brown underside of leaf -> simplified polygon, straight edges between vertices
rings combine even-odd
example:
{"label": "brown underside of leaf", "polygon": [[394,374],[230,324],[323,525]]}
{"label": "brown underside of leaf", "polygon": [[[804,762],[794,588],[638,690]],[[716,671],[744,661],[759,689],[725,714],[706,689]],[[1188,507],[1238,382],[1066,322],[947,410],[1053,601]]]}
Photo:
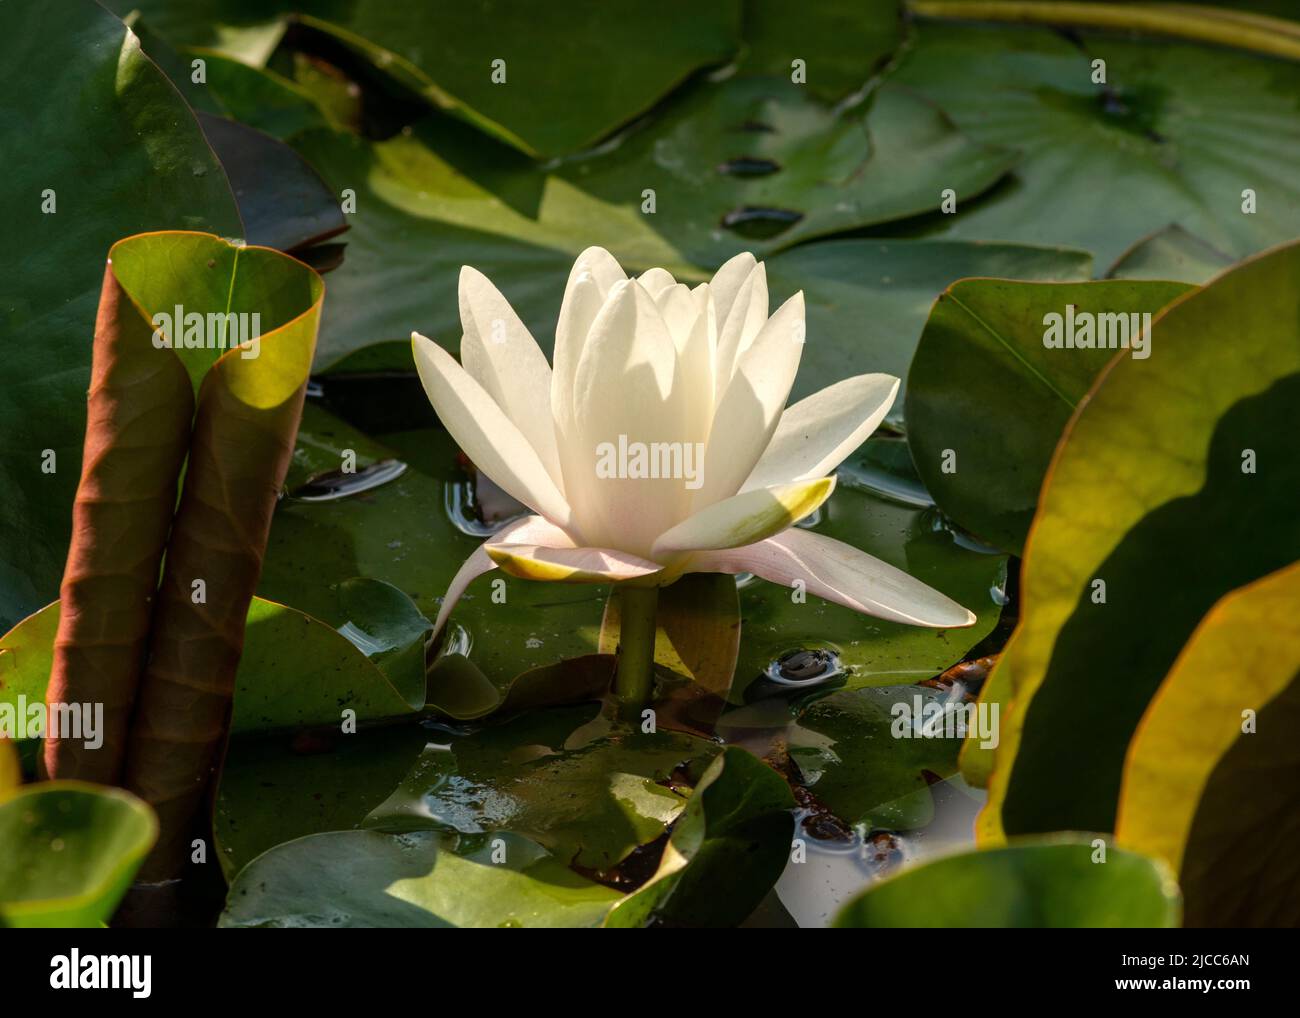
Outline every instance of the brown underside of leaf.
{"label": "brown underside of leaf", "polygon": [[73,509],[72,537],[60,593],[62,603],[47,702],[104,704],[103,739],[100,749],[88,750],[80,740],[46,740],[41,765],[46,777],[116,784],[121,775],[129,719],[143,663],[160,566],[175,506],[177,481],[189,442],[194,400],[187,374],[175,356],[160,356],[151,344],[152,330],[115,278],[111,264],[106,269],[96,325],[82,473]]}
{"label": "brown underside of leaf", "polygon": [[[160,818],[160,840],[141,872],[141,879],[154,880],[175,876],[189,858],[190,824],[224,753],[236,671],[242,649],[247,610],[259,577],[274,508],[289,463],[305,393],[306,378],[284,402],[266,409],[252,408],[232,394],[226,375],[231,362],[224,358],[203,381],[183,494],[168,549],[149,648],[149,662],[142,680],[129,737],[124,786],[152,805]],[[205,603],[194,603],[194,581],[205,584]]]}

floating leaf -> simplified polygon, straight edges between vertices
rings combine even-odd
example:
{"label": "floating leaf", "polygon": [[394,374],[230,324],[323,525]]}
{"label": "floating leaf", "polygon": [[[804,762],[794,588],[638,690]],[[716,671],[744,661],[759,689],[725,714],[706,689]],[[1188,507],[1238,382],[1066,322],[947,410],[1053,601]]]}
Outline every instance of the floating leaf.
{"label": "floating leaf", "polygon": [[[913,685],[839,692],[805,707],[786,736],[790,759],[797,769],[797,777],[831,812],[851,825],[863,825],[866,829],[907,830],[926,826],[934,817],[934,805],[929,789],[931,782],[954,774],[961,737],[945,727],[944,715],[937,715],[949,701],[934,690]],[[929,729],[921,727],[935,715],[940,719]],[[964,706],[958,701],[949,708],[951,712]]]}
{"label": "floating leaf", "polygon": [[744,51],[740,63],[740,72],[790,76],[795,72],[792,61],[803,60],[807,88],[824,99],[837,100],[865,86],[871,76],[879,71],[902,41],[905,34],[898,0],[826,0],[809,7],[800,8],[778,0],[747,0],[744,9]]}
{"label": "floating leaf", "polygon": [[[300,478],[330,463],[338,465],[337,450],[354,449],[359,467],[378,458],[399,458],[411,468],[382,486],[332,501],[306,502],[286,497],[277,508],[259,589],[260,595],[292,605],[312,615],[342,626],[335,585],[361,575],[390,583],[411,599],[426,618],[435,617],[449,581],[486,534],[465,533],[471,522],[450,507],[472,488],[470,478],[457,464],[458,449],[443,430],[431,428],[381,436],[387,444],[381,445],[335,417],[309,404],[299,438]],[[595,653],[605,588],[528,582],[495,571],[472,586],[452,617],[452,625],[464,631],[473,665],[487,677],[499,700],[520,672]],[[492,582],[504,581],[505,603],[494,602]],[[442,684],[434,676],[431,697],[438,704]]]}
{"label": "floating leaf", "polygon": [[[1100,266],[1108,265],[1141,237],[1174,223],[1237,258],[1300,235],[1300,185],[1291,169],[1300,161],[1300,122],[1295,115],[1294,96],[1300,92],[1300,64],[1258,57],[1234,50],[1155,40],[1085,34],[1068,38],[1048,29],[925,24],[895,79],[939,104],[965,133],[984,144],[1013,146],[1025,153],[1008,183],[983,201],[958,203],[958,214],[933,225],[954,237],[1073,245],[1094,251]],[[1093,83],[1093,60],[1105,61],[1105,83]],[[1246,190],[1254,192],[1258,213],[1242,214]]]}
{"label": "floating leaf", "polygon": [[455,839],[427,831],[393,835],[367,831],[348,831],[313,835],[282,845],[259,857],[234,879],[220,927],[561,927],[598,925],[619,893],[589,881],[564,866],[533,841],[504,832],[489,839]]}
{"label": "floating leaf", "polygon": [[0,910],[0,924],[17,927],[48,927],[77,928],[102,926],[109,919],[158,833],[158,825],[151,809],[134,796],[122,791],[68,780],[27,785],[0,802]]}
{"label": "floating leaf", "polygon": [[[424,673],[409,667],[380,669],[344,635],[320,620],[287,606],[254,597],[246,615],[244,648],[236,677],[232,729],[236,734],[291,730],[306,726],[339,725],[344,709],[355,711],[357,721],[380,721],[408,715],[424,706]],[[27,704],[44,702],[59,619],[58,601],[23,621],[0,640],[0,704],[17,706],[21,695]]]}
{"label": "floating leaf", "polygon": [[790,849],[794,800],[783,778],[741,747],[729,747],[719,754],[701,777],[666,846],[658,870],[645,885],[617,904],[606,919],[607,927],[624,927],[662,924],[697,928],[737,926],[757,907],[783,871]]}
{"label": "floating leaf", "polygon": [[431,744],[389,800],[374,810],[366,825],[388,830],[434,829],[472,834],[509,829],[534,839],[562,860],[594,872],[608,872],[639,846],[655,840],[681,811],[687,800],[667,782],[677,768],[692,768],[697,775],[718,751],[717,745],[679,733],[660,731],[651,735],[615,726],[595,704],[527,712],[505,723],[441,744]]}
{"label": "floating leaf", "polygon": [[1217,275],[1232,263],[1232,258],[1189,233],[1180,226],[1174,225],[1154,233],[1134,244],[1117,260],[1107,273],[1107,278],[1122,279],[1177,280],[1200,285]]}
{"label": "floating leaf", "polygon": [[237,199],[247,242],[287,251],[317,243],[344,231],[347,226],[337,201],[314,171],[293,149],[267,134],[239,122],[201,112],[198,116],[206,137],[221,161]]}
{"label": "floating leaf", "polygon": [[[808,338],[790,401],[795,401],[856,373],[884,372],[905,379],[927,317],[936,298],[954,281],[974,275],[1029,280],[1076,280],[1089,278],[1093,265],[1087,252],[1009,244],[845,239],[800,246],[774,256],[766,265],[774,304],[802,289],[805,296]],[[904,389],[896,400],[888,420],[902,422],[906,394]]]}
{"label": "floating leaf", "polygon": [[296,133],[318,127],[344,126],[331,118],[329,109],[321,105],[311,91],[300,84],[271,70],[252,66],[214,50],[187,50],[186,57],[204,60],[206,81],[202,87],[226,116],[285,141]]}
{"label": "floating leaf", "polygon": [[1165,859],[1181,876],[1187,926],[1254,927],[1295,927],[1300,920],[1300,899],[1291,847],[1296,833],[1297,797],[1293,777],[1300,762],[1295,735],[1300,728],[1300,629],[1295,606],[1300,603],[1300,566],[1298,562],[1222,597],[1204,617],[1151,701],[1127,753],[1115,832],[1121,845]]}
{"label": "floating leaf", "polygon": [[448,4],[396,7],[381,0],[359,0],[340,9],[327,4],[321,18],[304,17],[305,24],[331,33],[426,99],[531,155],[560,155],[586,148],[645,111],[697,69],[726,62],[736,49],[740,18],[739,0],[701,6],[688,0],[668,0],[654,9],[654,45],[645,45],[645,23],[610,5],[585,1],[579,8],[539,8],[526,0],[500,0],[492,5]]}
{"label": "floating leaf", "polygon": [[336,722],[333,729],[233,738],[224,761],[214,809],[213,828],[217,855],[227,880],[264,851],[299,837],[322,832],[357,828],[373,808],[384,802],[418,758],[431,734],[420,726],[389,726],[346,734]]}
{"label": "floating leaf", "polygon": [[205,46],[252,66],[264,66],[285,33],[289,12],[323,0],[199,0],[177,5],[169,0],[108,0],[106,6],[123,16],[137,10],[142,12],[145,22],[175,45]]}
{"label": "floating leaf", "polygon": [[[883,90],[869,108],[836,114],[787,81],[740,78],[695,90],[628,134],[618,146],[544,170],[464,126],[427,120],[390,139],[376,143],[321,129],[300,134],[293,143],[338,193],[349,187],[357,197],[345,267],[333,277],[318,365],[326,370],[365,345],[402,340],[403,346],[384,366],[409,370],[407,339],[412,327],[454,349],[460,333],[454,287],[461,264],[491,266],[493,277],[545,350],[549,349],[567,273],[576,254],[593,243],[607,247],[630,269],[663,266],[688,279],[704,278],[735,252],[772,251],[812,237],[907,217],[936,208],[948,183],[973,194],[990,186],[1012,161],[1008,152],[975,145],[950,126],[938,111],[901,90]],[[741,156],[771,163],[780,169],[758,178],[725,171],[728,162]],[[942,264],[925,275],[925,304],[954,278]],[[386,302],[365,296],[377,276],[396,281]],[[767,209],[781,230],[773,237],[751,235]],[[870,280],[873,274],[840,265],[831,279]],[[797,289],[815,276],[799,272],[802,256],[791,258],[791,284]],[[654,191],[655,214],[643,212],[647,187]],[[1016,257],[994,248],[985,255],[992,262]],[[892,365],[873,364],[860,370],[884,370]],[[900,374],[911,348],[897,359]],[[723,226],[730,216],[744,228]],[[855,329],[849,350],[862,339]],[[828,384],[818,377],[800,384]]]}
{"label": "floating leaf", "polygon": [[410,599],[396,587],[383,581],[365,577],[357,577],[343,582],[338,589],[343,621],[339,628],[340,633],[356,646],[402,692],[404,700],[414,708],[422,706],[425,700],[425,646],[432,633],[432,622],[424,616]]}
{"label": "floating leaf", "polygon": [[24,0],[6,5],[0,35],[0,84],[13,109],[42,110],[40,158],[33,158],[29,133],[15,127],[4,132],[7,171],[2,210],[8,242],[0,259],[9,384],[0,398],[0,483],[6,493],[0,511],[0,626],[5,629],[56,597],[70,536],[70,514],[79,468],[96,308],[103,276],[102,256],[116,239],[139,231],[180,227],[238,236],[243,232],[229,184],[190,110],[120,21],[89,0],[57,5]]}
{"label": "floating leaf", "polygon": [[[1174,358],[1178,352],[1141,348],[1144,329],[1159,310],[1190,288],[1180,283],[1107,281],[1063,284],[1022,283],[995,279],[969,279],[954,284],[941,295],[930,314],[908,377],[908,441],[921,479],[946,514],[981,539],[1019,555],[1038,500],[1040,486],[1060,434],[1101,370],[1115,356]],[[1050,330],[1053,343],[1085,341],[1096,348],[1047,347]]]}
{"label": "floating leaf", "polygon": [[907,870],[867,889],[840,912],[833,924],[840,928],[1046,928],[1079,927],[1169,928],[1178,926],[1179,898],[1177,886],[1165,865],[1136,853],[1108,847],[1104,865],[1094,860],[1095,849],[1086,841],[1053,840],[1020,842],[1007,847],[945,857]]}
{"label": "floating leaf", "polygon": [[816,681],[801,683],[803,692],[825,683],[853,688],[894,684],[933,677],[960,659],[992,630],[1000,614],[1007,560],[992,548],[983,548],[954,529],[934,507],[914,473],[903,441],[875,436],[840,468],[838,488],[816,517],[806,522],[813,531],[846,542],[902,569],[976,613],[978,621],[968,628],[936,631],[876,619],[766,581],[749,579],[741,585],[742,641],[731,700],[751,699],[771,690],[770,679],[784,657],[799,650],[824,651],[834,660],[829,672]]}
{"label": "floating leaf", "polygon": [[1125,751],[1147,706],[1194,627],[1222,594],[1300,558],[1300,521],[1291,510],[1300,479],[1293,438],[1300,428],[1300,298],[1293,283],[1300,273],[1300,245],[1292,245],[1247,261],[1167,308],[1154,323],[1150,360],[1115,359],[1072,419],[1046,480],[1024,560],[1022,620],[994,673],[992,684],[1009,668],[1012,700],[1004,719],[981,832],[988,839],[1006,833],[1113,829]]}

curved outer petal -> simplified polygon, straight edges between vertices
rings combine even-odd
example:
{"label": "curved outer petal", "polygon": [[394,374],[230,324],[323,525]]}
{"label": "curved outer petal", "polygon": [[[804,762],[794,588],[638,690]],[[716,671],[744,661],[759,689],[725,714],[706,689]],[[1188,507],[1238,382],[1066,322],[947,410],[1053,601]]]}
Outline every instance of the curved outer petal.
{"label": "curved outer petal", "polygon": [[750,252],[743,252],[732,257],[719,268],[710,281],[715,300],[718,330],[721,331],[741,288],[758,263]]}
{"label": "curved outer petal", "polygon": [[892,406],[900,384],[898,378],[885,374],[866,374],[842,380],[808,397],[784,411],[770,442],[743,487],[744,491],[823,476],[832,471],[874,431]]}
{"label": "curved outer petal", "polygon": [[513,543],[485,545],[486,553],[495,564],[511,575],[529,580],[576,583],[607,583],[641,578],[659,572],[662,567],[656,563],[628,553],[610,549],[585,547],[577,548],[550,548],[531,544]]}
{"label": "curved outer petal", "polygon": [[972,625],[976,620],[973,614],[949,598],[898,569],[840,541],[793,528],[764,541],[739,548],[699,553],[691,558],[686,571],[735,573],[749,572],[787,587],[800,579],[810,593],[869,615],[906,624],[938,628],[954,628]]}
{"label": "curved outer petal", "polygon": [[442,600],[431,638],[435,638],[442,629],[455,606],[471,582],[479,576],[496,568],[497,564],[490,558],[487,549],[495,543],[519,542],[556,548],[573,548],[573,541],[565,532],[541,516],[530,516],[508,525],[477,548],[464,562],[453,578]]}
{"label": "curved outer petal", "polygon": [[686,551],[729,549],[761,541],[788,528],[817,509],[831,494],[835,486],[835,477],[824,477],[798,483],[751,491],[722,500],[694,514],[659,537],[652,550],[652,556],[661,561]]}
{"label": "curved outer petal", "polygon": [[610,290],[626,276],[616,259],[602,247],[589,247],[578,256],[570,272],[557,323],[554,348],[551,396],[552,415],[561,441],[573,423],[573,394],[577,368],[588,333]]}
{"label": "curved outer petal", "polygon": [[579,255],[571,269],[557,324],[554,352],[554,366],[551,378],[551,411],[558,447],[558,453],[563,480],[562,490],[576,517],[592,518],[596,512],[594,500],[598,494],[586,483],[584,458],[575,438],[574,389],[578,366],[590,329],[612,288],[627,277],[612,254],[600,247],[589,247]]}
{"label": "curved outer petal", "polygon": [[[616,547],[645,556],[656,538],[686,515],[691,495],[686,476],[636,476],[631,456],[624,464],[621,450],[638,446],[685,450],[688,443],[689,391],[680,383],[675,345],[654,302],[638,282],[616,283],[592,327],[576,375],[572,466],[566,452],[565,481],[584,493],[576,521],[584,544],[596,547]],[[656,456],[645,456],[645,465],[660,465]]]}
{"label": "curved outer petal", "polygon": [[726,311],[719,309],[718,340],[716,357],[715,400],[721,400],[739,366],[742,355],[756,340],[768,319],[769,298],[764,264],[758,262],[741,284],[734,300]]}
{"label": "curved outer petal", "polygon": [[440,346],[417,333],[412,333],[412,347],[419,375],[429,398],[447,430],[474,464],[505,491],[540,514],[563,526],[570,522],[569,506],[530,443],[487,392]]}
{"label": "curved outer petal", "polygon": [[461,360],[465,371],[482,386],[531,444],[558,488],[563,489],[551,409],[551,368],[537,343],[504,296],[484,275],[471,267],[463,266],[459,281],[459,306],[462,325]]}
{"label": "curved outer petal", "polygon": [[706,453],[702,485],[696,493],[693,505],[698,509],[737,493],[770,442],[796,375],[804,343],[804,295],[800,292],[789,299],[768,321],[753,344],[742,356],[734,376],[715,412]]}

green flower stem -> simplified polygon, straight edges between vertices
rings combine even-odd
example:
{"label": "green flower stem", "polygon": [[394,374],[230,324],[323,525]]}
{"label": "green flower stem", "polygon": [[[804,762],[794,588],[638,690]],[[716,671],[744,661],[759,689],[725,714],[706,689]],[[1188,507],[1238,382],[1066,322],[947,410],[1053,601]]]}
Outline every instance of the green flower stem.
{"label": "green flower stem", "polygon": [[652,690],[658,587],[636,587],[628,585],[617,589],[619,616],[619,641],[614,689],[626,717],[636,718],[649,702]]}

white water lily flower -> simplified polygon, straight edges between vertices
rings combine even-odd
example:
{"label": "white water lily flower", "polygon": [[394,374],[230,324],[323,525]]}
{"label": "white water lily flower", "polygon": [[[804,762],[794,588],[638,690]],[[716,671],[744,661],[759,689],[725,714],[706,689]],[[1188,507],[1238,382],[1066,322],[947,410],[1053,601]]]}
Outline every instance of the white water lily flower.
{"label": "white water lily flower", "polygon": [[733,257],[709,281],[690,288],[659,268],[629,279],[609,252],[594,246],[580,254],[569,276],[556,331],[553,368],[502,294],[479,272],[466,266],[460,275],[461,364],[434,342],[413,333],[414,356],[423,385],[443,424],[478,469],[535,513],[504,528],[473,553],[451,582],[435,625],[438,632],[471,580],[494,568],[531,580],[665,585],[687,572],[752,573],[788,587],[801,580],[808,592],[870,615],[907,624],[945,628],[971,625],[976,618],[960,605],[894,567],[841,542],[792,526],[824,503],[835,486],[834,469],[874,431],[894,401],[899,379],[879,373],[847,378],[785,409],[804,343],[804,301],[800,292],[769,316],[765,268],[747,253]]}

